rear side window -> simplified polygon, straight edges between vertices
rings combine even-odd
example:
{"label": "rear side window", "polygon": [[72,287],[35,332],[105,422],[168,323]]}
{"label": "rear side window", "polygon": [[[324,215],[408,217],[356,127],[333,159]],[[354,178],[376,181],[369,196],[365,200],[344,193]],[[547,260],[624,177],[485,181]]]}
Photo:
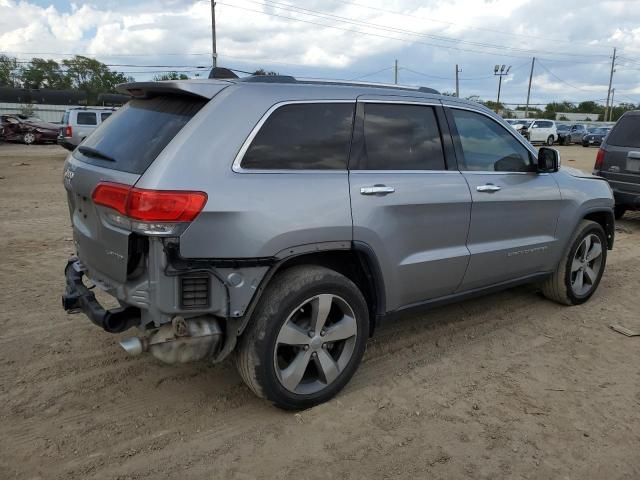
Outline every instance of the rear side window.
{"label": "rear side window", "polygon": [[628,115],[621,118],[609,133],[607,139],[607,143],[615,146],[626,147],[640,148],[640,115]]}
{"label": "rear side window", "polygon": [[346,169],[347,159],[349,152],[354,111],[354,103],[310,103],[308,104],[291,104],[280,107],[270,115],[251,143],[242,160],[241,167],[247,169]]}
{"label": "rear side window", "polygon": [[101,116],[101,122],[105,121],[112,113],[113,112],[104,112],[100,114]]}
{"label": "rear side window", "polygon": [[97,125],[97,121],[96,114],[92,112],[77,112],[77,124],[80,125]]}
{"label": "rear side window", "polygon": [[[149,99],[135,99],[128,102],[113,114],[114,118],[97,128],[81,145],[100,153],[86,154],[77,149],[72,153],[83,161],[103,167],[139,174],[144,172],[159,154],[178,133],[205,104],[207,100],[178,96],[160,96]],[[101,155],[113,159],[107,161]]]}
{"label": "rear side window", "polygon": [[360,159],[358,168],[370,170],[445,170],[444,156],[440,134],[434,110],[432,107],[416,105],[366,103],[364,110],[364,154]]}

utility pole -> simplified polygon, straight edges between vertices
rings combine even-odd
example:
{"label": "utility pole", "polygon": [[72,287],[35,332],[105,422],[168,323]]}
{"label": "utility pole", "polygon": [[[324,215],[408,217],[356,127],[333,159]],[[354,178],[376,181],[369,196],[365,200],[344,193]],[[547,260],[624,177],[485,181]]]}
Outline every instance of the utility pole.
{"label": "utility pole", "polygon": [[497,97],[496,108],[496,114],[498,114],[499,110],[500,99],[501,87],[502,77],[508,75],[510,70],[511,66],[501,65],[495,65],[494,70],[494,75],[499,77],[498,93]]}
{"label": "utility pole", "polygon": [[614,102],[615,88],[612,88],[611,91],[611,106],[609,110],[609,114],[608,121],[611,121],[612,119],[614,106]]}
{"label": "utility pole", "polygon": [[455,68],[455,72],[456,92],[456,97],[460,98],[459,97],[459,76],[458,74],[462,72],[462,71],[463,70],[458,68],[458,64],[456,64]]}
{"label": "utility pole", "polygon": [[211,0],[211,8],[212,30],[212,67],[214,70],[217,66],[217,58],[216,37],[216,32],[215,9],[215,4],[214,0]]}
{"label": "utility pole", "polygon": [[535,57],[533,57],[531,67],[529,80],[527,96],[525,111],[525,118],[528,118],[528,114],[530,98],[530,95],[532,83],[532,78],[534,70],[535,61]]}
{"label": "utility pole", "polygon": [[396,58],[395,62],[394,73],[394,84],[398,84],[398,61]]}
{"label": "utility pole", "polygon": [[615,66],[616,53],[616,49],[614,46],[611,68],[607,97],[605,110],[605,114],[604,118],[606,119],[608,118],[609,108],[609,103],[611,92],[613,75]]}

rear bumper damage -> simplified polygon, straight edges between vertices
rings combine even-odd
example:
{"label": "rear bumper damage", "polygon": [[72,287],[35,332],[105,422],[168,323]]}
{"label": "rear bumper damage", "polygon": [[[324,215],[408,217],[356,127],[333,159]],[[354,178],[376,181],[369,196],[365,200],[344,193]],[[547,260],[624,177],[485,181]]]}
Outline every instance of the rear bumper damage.
{"label": "rear bumper damage", "polygon": [[62,307],[69,313],[83,313],[96,325],[111,333],[118,333],[140,324],[141,315],[140,308],[130,306],[107,310],[99,303],[94,294],[83,282],[85,272],[81,263],[75,256],[67,261],[65,269],[66,288],[62,300]]}

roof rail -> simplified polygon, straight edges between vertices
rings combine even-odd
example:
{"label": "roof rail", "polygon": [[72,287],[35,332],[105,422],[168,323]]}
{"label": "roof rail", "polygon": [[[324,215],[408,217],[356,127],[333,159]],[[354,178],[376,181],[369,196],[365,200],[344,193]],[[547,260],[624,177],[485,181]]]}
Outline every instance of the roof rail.
{"label": "roof rail", "polygon": [[257,75],[242,78],[237,81],[256,83],[280,83],[319,84],[346,86],[354,86],[378,88],[388,88],[407,91],[415,91],[423,93],[427,93],[440,94],[437,90],[428,87],[400,85],[394,84],[366,82],[362,82],[343,80],[324,79],[312,78],[296,78],[292,76],[284,75]]}

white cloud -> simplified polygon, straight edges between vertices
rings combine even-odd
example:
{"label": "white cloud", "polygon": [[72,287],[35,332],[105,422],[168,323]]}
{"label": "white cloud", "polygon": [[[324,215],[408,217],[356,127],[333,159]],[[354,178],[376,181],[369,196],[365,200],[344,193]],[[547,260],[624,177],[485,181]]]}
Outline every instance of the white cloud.
{"label": "white cloud", "polygon": [[[613,84],[627,95],[637,95],[640,88],[637,72],[640,68],[640,9],[623,0],[586,0],[567,9],[553,0],[375,0],[312,0],[296,2],[292,0],[219,0],[217,9],[219,54],[222,64],[248,70],[263,67],[286,73],[342,78],[361,76],[393,65],[394,59],[398,58],[401,67],[425,73],[427,78],[403,69],[400,73],[402,81],[431,85],[444,90],[452,90],[454,65],[463,66],[461,86],[463,95],[478,94],[486,99],[494,97],[497,81],[491,74],[495,63],[513,65],[513,75],[503,83],[503,98],[521,101],[525,96],[530,56],[538,57],[533,96],[537,99],[585,99],[601,96],[608,83],[609,56],[614,45],[619,48],[620,61]],[[131,64],[204,65],[210,62],[210,6],[208,1],[164,0],[141,0],[135,1],[95,0],[74,4],[59,0],[45,7],[28,0],[0,0],[0,50],[10,52],[88,53],[107,63]],[[388,68],[385,72],[365,78],[374,81],[392,80]],[[314,10],[329,15],[318,17]],[[308,22],[290,20],[283,17],[291,17]],[[59,60],[63,55],[51,55]]]}

